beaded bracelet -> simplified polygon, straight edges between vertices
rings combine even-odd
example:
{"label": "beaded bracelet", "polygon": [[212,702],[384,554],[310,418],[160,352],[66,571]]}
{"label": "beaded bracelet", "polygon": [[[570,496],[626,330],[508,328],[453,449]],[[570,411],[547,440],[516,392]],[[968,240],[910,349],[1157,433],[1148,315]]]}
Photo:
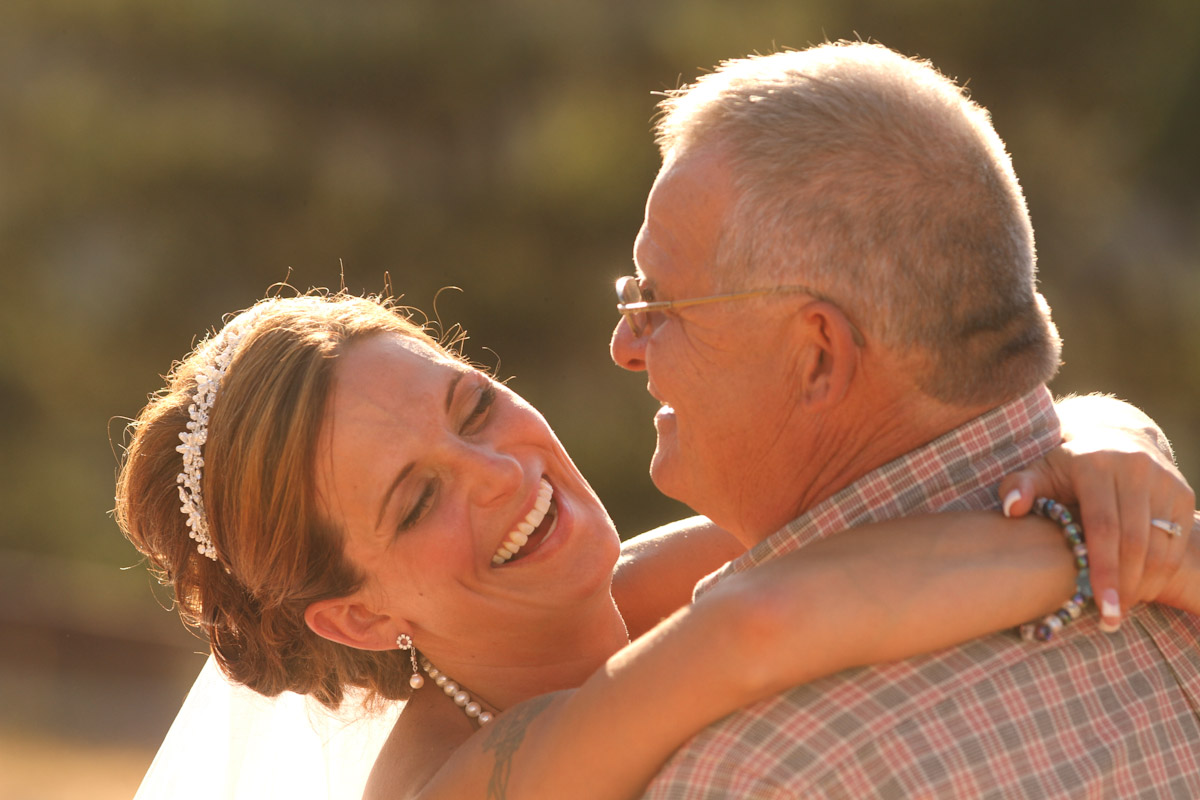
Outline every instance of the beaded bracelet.
{"label": "beaded bracelet", "polygon": [[1068,623],[1078,618],[1089,601],[1093,598],[1087,549],[1081,525],[1075,521],[1070,511],[1062,504],[1046,498],[1038,498],[1033,505],[1034,513],[1057,522],[1062,526],[1065,538],[1074,555],[1077,569],[1075,592],[1057,611],[1044,617],[1040,622],[1029,622],[1020,627],[1020,635],[1024,641],[1048,641]]}

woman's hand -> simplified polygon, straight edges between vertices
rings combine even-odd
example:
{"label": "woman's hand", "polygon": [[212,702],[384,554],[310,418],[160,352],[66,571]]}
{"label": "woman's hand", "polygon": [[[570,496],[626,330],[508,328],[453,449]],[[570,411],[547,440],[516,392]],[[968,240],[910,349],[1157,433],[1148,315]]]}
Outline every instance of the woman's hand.
{"label": "woman's hand", "polygon": [[[1103,619],[1102,628],[1110,633],[1119,627],[1123,610],[1143,601],[1158,599],[1183,565],[1193,524],[1195,494],[1173,462],[1160,431],[1148,418],[1123,403],[1113,414],[1115,400],[1090,398],[1074,398],[1076,413],[1070,426],[1064,413],[1068,441],[1028,467],[1005,478],[999,486],[1006,516],[1020,516],[1028,513],[1036,496],[1046,496],[1079,508],[1089,550],[1092,584]],[[1181,532],[1177,537],[1151,524],[1151,519],[1179,525]],[[1139,415],[1131,425],[1129,411]]]}
{"label": "woman's hand", "polygon": [[1200,617],[1200,511],[1194,511],[1190,536],[1183,565],[1175,574],[1174,578],[1170,580],[1159,594],[1143,599],[1150,600],[1187,611]]}

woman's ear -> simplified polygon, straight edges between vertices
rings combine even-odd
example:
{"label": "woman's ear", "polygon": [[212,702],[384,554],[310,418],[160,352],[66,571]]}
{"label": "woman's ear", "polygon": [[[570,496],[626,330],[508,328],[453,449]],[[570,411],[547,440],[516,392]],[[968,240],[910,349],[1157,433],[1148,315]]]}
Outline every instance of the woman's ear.
{"label": "woman's ear", "polygon": [[362,650],[387,650],[396,648],[396,636],[406,631],[397,627],[394,619],[387,615],[374,612],[355,595],[317,601],[309,605],[304,612],[305,622],[312,631],[323,638]]}

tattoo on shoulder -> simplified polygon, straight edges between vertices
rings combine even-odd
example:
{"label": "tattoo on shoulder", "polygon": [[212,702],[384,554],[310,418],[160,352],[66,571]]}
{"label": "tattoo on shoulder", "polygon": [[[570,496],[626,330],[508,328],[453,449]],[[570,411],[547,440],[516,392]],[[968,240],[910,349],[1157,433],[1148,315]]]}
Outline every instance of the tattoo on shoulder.
{"label": "tattoo on shoulder", "polygon": [[507,800],[507,791],[511,773],[513,760],[525,737],[528,725],[549,706],[553,698],[549,695],[533,698],[501,716],[490,726],[482,746],[484,751],[495,751],[495,762],[487,790],[487,800]]}

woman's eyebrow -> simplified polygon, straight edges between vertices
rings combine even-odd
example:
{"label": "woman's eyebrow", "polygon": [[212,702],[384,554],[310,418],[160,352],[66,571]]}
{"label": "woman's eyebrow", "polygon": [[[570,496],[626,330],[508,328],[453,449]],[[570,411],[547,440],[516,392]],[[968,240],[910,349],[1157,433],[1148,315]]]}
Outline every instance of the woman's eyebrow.
{"label": "woman's eyebrow", "polygon": [[467,371],[456,371],[454,376],[451,380],[447,390],[445,401],[445,410],[448,415],[451,410],[456,389],[461,380],[467,375]]}
{"label": "woman's eyebrow", "polygon": [[390,500],[393,494],[402,481],[410,474],[414,467],[414,463],[410,462],[398,473],[387,490],[384,494],[375,528],[378,529],[383,521],[384,516],[390,504]]}
{"label": "woman's eyebrow", "polygon": [[[381,504],[376,524],[376,530],[381,526],[392,496],[399,485],[412,471],[415,465],[411,462],[401,469],[384,494]],[[453,404],[453,400],[457,386],[468,373],[464,371],[456,371],[449,383],[444,403],[446,414],[450,414]]]}

